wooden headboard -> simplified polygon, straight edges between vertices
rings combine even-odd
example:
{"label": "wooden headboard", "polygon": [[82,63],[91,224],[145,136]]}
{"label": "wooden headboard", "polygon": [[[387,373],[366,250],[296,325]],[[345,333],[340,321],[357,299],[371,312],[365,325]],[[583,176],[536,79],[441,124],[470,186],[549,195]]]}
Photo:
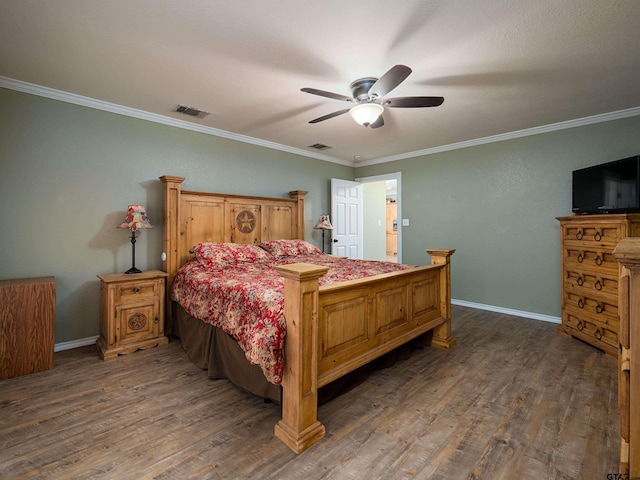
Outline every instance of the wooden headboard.
{"label": "wooden headboard", "polygon": [[304,239],[304,197],[309,192],[297,190],[289,192],[290,198],[277,198],[192,191],[181,190],[181,184],[186,178],[166,175],[159,178],[164,183],[163,270],[168,273],[167,286],[170,287],[179,268],[193,256],[189,251],[195,245],[202,242],[228,242],[259,245],[263,241],[278,239]]}

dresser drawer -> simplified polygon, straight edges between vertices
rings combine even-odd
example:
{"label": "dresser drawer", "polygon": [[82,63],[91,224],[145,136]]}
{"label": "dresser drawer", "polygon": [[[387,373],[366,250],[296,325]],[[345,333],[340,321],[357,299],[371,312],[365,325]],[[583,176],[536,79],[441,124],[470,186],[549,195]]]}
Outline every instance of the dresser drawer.
{"label": "dresser drawer", "polygon": [[615,246],[623,236],[623,226],[619,223],[582,222],[578,223],[568,222],[562,224],[562,238],[564,242],[573,241],[578,241],[582,242],[586,245],[610,245]]}
{"label": "dresser drawer", "polygon": [[563,313],[563,323],[575,331],[571,334],[575,334],[578,338],[582,338],[595,346],[609,351],[618,349],[618,321],[612,320],[608,323],[601,322],[588,316],[584,316],[568,307]]}
{"label": "dresser drawer", "polygon": [[599,297],[592,295],[590,291],[583,295],[582,292],[565,289],[563,303],[564,307],[571,308],[576,311],[582,312],[583,315],[588,315],[595,319],[601,318],[603,323],[609,323],[609,321],[618,322],[618,306],[617,297],[611,297],[600,295]]}
{"label": "dresser drawer", "polygon": [[617,303],[618,293],[618,275],[605,272],[592,272],[587,270],[573,269],[566,269],[564,272],[564,291],[575,292],[580,295],[596,299],[607,298]]}
{"label": "dresser drawer", "polygon": [[565,268],[577,268],[588,269],[594,271],[606,271],[612,273],[617,273],[619,268],[617,262],[613,256],[611,249],[601,248],[593,248],[593,246],[586,246],[576,245],[574,242],[565,244],[563,251]]}

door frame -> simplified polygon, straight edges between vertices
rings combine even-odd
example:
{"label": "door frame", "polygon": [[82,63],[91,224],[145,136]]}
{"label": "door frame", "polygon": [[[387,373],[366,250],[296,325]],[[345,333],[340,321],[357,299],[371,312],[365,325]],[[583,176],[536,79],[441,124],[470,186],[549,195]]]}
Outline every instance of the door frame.
{"label": "door frame", "polygon": [[402,264],[402,218],[401,197],[402,199],[401,190],[401,179],[402,175],[401,172],[395,172],[393,173],[385,174],[356,178],[355,181],[362,183],[367,183],[391,180],[396,180],[397,194],[397,200],[396,204],[397,208],[397,216],[398,220],[397,233],[398,249],[397,262]]}

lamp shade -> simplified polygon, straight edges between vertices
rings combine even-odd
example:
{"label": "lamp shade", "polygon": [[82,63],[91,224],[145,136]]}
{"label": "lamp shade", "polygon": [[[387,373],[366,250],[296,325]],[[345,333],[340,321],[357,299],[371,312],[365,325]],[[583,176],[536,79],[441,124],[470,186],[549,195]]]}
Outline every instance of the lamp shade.
{"label": "lamp shade", "polygon": [[375,122],[382,113],[384,111],[384,107],[382,105],[375,103],[362,103],[357,105],[350,109],[349,113],[355,121],[361,125],[366,126]]}
{"label": "lamp shade", "polygon": [[147,216],[145,206],[137,205],[129,205],[128,208],[125,220],[124,222],[120,224],[118,228],[124,228],[129,229],[133,231],[140,229],[145,229],[154,228],[150,222]]}
{"label": "lamp shade", "polygon": [[330,221],[330,219],[329,215],[321,215],[318,220],[317,224],[314,227],[314,229],[329,230],[333,230],[333,227]]}

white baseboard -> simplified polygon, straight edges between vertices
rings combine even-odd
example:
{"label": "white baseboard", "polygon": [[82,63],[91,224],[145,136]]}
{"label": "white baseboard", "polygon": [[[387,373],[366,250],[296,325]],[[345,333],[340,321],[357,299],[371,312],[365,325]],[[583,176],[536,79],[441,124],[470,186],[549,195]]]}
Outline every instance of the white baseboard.
{"label": "white baseboard", "polygon": [[94,345],[99,337],[98,335],[93,337],[89,337],[82,339],[74,340],[72,341],[59,343],[54,345],[54,352],[57,352],[90,345]]}
{"label": "white baseboard", "polygon": [[521,317],[544,321],[559,324],[561,323],[561,318],[542,314],[511,309],[489,305],[480,304],[461,300],[452,299],[451,304],[473,308]]}

